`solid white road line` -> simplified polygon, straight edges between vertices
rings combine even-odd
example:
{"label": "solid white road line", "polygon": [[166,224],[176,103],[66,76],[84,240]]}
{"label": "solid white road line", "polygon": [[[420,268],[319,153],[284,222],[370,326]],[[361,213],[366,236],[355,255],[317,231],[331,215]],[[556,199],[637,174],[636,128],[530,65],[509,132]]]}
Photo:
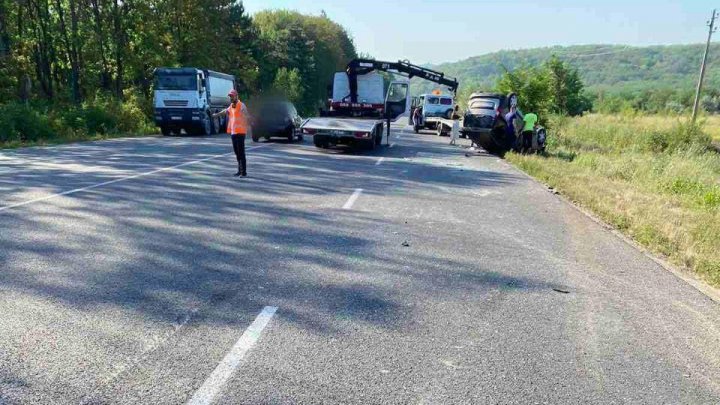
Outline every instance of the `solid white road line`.
{"label": "solid white road line", "polygon": [[[42,197],[10,205],[0,207],[0,212],[46,200],[52,199],[58,197],[77,193],[97,188],[108,185],[154,174],[166,171],[215,159],[233,154],[233,152],[217,155],[168,167],[158,169],[125,177],[119,178],[85,187],[70,190],[63,192]],[[248,151],[269,145],[270,144],[264,144],[245,149]]]}
{"label": "solid white road line", "polygon": [[253,347],[277,310],[278,307],[266,306],[242,335],[230,351],[223,359],[190,400],[187,405],[208,405],[212,403],[217,395],[238,367],[240,363],[249,350]]}
{"label": "solid white road line", "polygon": [[376,163],[374,164],[377,166],[381,164],[382,164],[382,163],[385,159],[385,157],[380,157]]}
{"label": "solid white road line", "polygon": [[363,191],[363,189],[357,188],[353,193],[346,202],[342,208],[342,209],[347,210],[351,209],[355,202]]}

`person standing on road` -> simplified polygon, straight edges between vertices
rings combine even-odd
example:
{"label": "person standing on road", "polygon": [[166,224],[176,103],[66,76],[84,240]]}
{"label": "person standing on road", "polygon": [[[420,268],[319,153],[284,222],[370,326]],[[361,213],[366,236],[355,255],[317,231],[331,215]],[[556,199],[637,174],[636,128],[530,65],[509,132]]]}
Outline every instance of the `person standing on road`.
{"label": "person standing on road", "polygon": [[246,105],[239,101],[237,91],[233,88],[228,94],[231,100],[231,104],[228,108],[213,115],[215,117],[227,116],[227,132],[231,137],[233,148],[238,164],[238,172],[233,176],[247,176],[246,166],[245,143],[246,136],[249,128],[249,114]]}
{"label": "person standing on road", "polygon": [[519,147],[518,142],[518,133],[516,125],[516,121],[520,121],[522,124],[523,117],[522,113],[518,109],[517,107],[511,107],[509,112],[504,116],[506,123],[506,134],[508,143],[511,148],[516,149]]}
{"label": "person standing on road", "polygon": [[452,118],[453,124],[452,124],[450,145],[455,145],[457,140],[459,136],[460,129],[459,128],[459,118],[460,120],[459,111],[459,106],[456,104],[453,111]]}
{"label": "person standing on road", "polygon": [[522,135],[522,149],[527,150],[532,149],[532,145],[534,132],[538,121],[538,116],[533,113],[528,113],[523,116],[524,124]]}

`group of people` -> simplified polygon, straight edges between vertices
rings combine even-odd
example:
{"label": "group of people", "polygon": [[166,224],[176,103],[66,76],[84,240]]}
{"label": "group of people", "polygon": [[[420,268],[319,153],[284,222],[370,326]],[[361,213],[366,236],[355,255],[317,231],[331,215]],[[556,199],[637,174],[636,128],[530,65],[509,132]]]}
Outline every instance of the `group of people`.
{"label": "group of people", "polygon": [[[233,148],[238,165],[238,169],[234,176],[247,177],[247,168],[245,150],[245,140],[250,127],[250,116],[246,105],[239,100],[237,91],[233,89],[228,93],[231,103],[229,107],[213,115],[213,118],[227,116],[227,132],[231,137]],[[505,116],[507,135],[514,140],[514,148],[521,151],[533,149],[533,137],[538,125],[538,116],[534,113],[523,114],[513,105]],[[455,121],[451,133],[451,144],[454,144],[459,134],[459,107],[455,105],[452,117]],[[413,113],[413,119],[416,126],[422,121],[422,108],[416,108]],[[519,137],[515,127],[519,117],[522,121],[522,129]]]}
{"label": "group of people", "polygon": [[[513,148],[522,152],[533,149],[533,138],[538,127],[538,123],[539,119],[537,114],[531,112],[523,115],[516,107],[511,107],[509,112],[505,115],[506,127],[506,133],[509,138],[513,140]],[[515,124],[519,122],[518,118],[521,120],[522,128],[519,135]]]}

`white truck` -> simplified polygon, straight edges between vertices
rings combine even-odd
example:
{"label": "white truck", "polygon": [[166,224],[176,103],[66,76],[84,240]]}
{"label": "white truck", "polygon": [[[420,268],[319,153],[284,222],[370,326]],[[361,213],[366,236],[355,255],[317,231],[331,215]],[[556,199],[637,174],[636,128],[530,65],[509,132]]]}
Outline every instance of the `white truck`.
{"label": "white truck", "polygon": [[211,118],[213,114],[227,107],[231,103],[227,93],[236,86],[234,76],[205,69],[187,68],[157,68],[154,72],[154,121],[160,128],[163,135],[178,134],[184,129],[188,134],[194,134],[207,135],[225,132],[226,126],[226,118],[218,120]]}
{"label": "white truck", "polygon": [[354,59],[348,65],[346,71],[336,73],[333,80],[332,97],[329,101],[329,109],[320,112],[322,116],[306,120],[300,127],[303,134],[313,136],[314,144],[320,148],[338,145],[362,145],[371,150],[382,143],[383,131],[387,128],[388,139],[390,134],[390,123],[404,117],[410,122],[411,106],[411,99],[409,91],[409,79],[391,81],[385,93],[383,78],[374,71],[392,72],[409,78],[420,77],[449,87],[454,93],[458,86],[457,80],[444,77],[443,73],[411,64],[407,61],[386,62],[369,59]]}

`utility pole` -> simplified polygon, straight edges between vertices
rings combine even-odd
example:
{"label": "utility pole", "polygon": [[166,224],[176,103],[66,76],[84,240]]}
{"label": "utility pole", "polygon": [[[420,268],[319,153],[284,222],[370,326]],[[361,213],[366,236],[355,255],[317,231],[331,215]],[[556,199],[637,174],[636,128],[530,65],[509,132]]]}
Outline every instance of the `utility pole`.
{"label": "utility pole", "polygon": [[715,22],[718,15],[716,10],[714,9],[712,13],[712,17],[708,22],[709,30],[707,42],[702,62],[699,79],[697,87],[696,92],[692,114],[692,122],[695,122],[697,115],[704,77],[706,68],[706,64],[710,46],[712,34],[716,31]]}

